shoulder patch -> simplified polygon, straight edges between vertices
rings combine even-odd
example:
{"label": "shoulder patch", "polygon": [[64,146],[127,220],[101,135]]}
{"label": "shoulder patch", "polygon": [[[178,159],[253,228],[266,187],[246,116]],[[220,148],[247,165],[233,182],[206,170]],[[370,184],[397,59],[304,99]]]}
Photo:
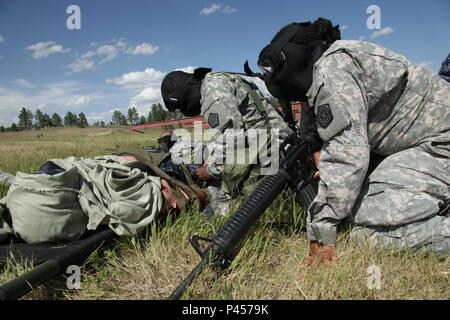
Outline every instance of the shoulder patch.
{"label": "shoulder patch", "polygon": [[333,117],[329,104],[324,104],[317,107],[316,118],[317,123],[323,128],[327,128],[332,121]]}
{"label": "shoulder patch", "polygon": [[210,113],[208,117],[208,123],[211,128],[214,128],[218,126],[219,124],[219,117],[217,113]]}

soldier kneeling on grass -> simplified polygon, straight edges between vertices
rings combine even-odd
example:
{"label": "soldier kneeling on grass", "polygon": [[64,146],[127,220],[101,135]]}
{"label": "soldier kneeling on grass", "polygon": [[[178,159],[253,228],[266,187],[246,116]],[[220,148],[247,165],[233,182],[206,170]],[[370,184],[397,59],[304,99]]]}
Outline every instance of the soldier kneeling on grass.
{"label": "soldier kneeling on grass", "polygon": [[207,204],[208,196],[193,180],[186,167],[182,165],[176,179],[158,167],[167,159],[167,154],[146,152],[138,149],[124,148],[111,155],[88,158],[78,158],[52,159],[43,164],[38,171],[30,174],[19,172],[17,173],[7,194],[0,202],[0,243],[13,235],[30,244],[55,243],[78,239],[88,230],[95,230],[101,225],[106,225],[119,236],[134,236],[155,220],[196,206],[202,208]]}
{"label": "soldier kneeling on grass", "polygon": [[[280,30],[273,39],[260,53],[258,64],[264,74],[264,80],[270,92],[279,99],[308,101],[315,116],[319,135],[323,142],[317,166],[320,172],[318,194],[308,209],[308,238],[310,242],[309,262],[317,259],[326,264],[335,257],[337,228],[347,217],[354,223],[351,235],[360,242],[367,241],[377,247],[432,251],[444,255],[450,255],[450,219],[448,210],[450,203],[450,84],[434,73],[409,61],[405,57],[372,43],[357,41],[340,40],[339,26],[333,27],[331,21],[320,18],[314,22],[292,23]],[[385,158],[372,172],[368,170],[373,154]]]}

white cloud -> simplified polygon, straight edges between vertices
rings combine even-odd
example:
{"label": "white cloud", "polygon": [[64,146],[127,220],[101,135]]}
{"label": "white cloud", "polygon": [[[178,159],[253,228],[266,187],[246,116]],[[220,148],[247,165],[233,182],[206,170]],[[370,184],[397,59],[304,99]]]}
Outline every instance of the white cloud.
{"label": "white cloud", "polygon": [[29,46],[24,49],[27,50],[34,51],[32,55],[33,58],[38,59],[45,58],[49,56],[50,55],[57,53],[65,53],[71,50],[69,49],[64,49],[63,46],[57,44],[53,41],[50,41],[46,42],[39,42],[35,44]]}
{"label": "white cloud", "polygon": [[162,100],[161,92],[159,86],[158,88],[152,87],[148,87],[143,90],[136,96],[133,97],[130,101],[130,105],[134,105],[147,107],[151,104]]}
{"label": "white cloud", "polygon": [[115,109],[110,110],[103,112],[94,112],[90,113],[87,115],[86,116],[87,119],[90,124],[97,122],[103,121],[108,124],[111,119],[114,111],[118,109],[117,108]]}
{"label": "white cloud", "polygon": [[112,60],[121,54],[140,55],[153,55],[160,49],[159,47],[150,43],[144,43],[134,46],[128,44],[124,38],[112,39],[112,44],[99,45],[98,43],[89,43],[92,49],[80,55],[76,55],[76,60],[65,68],[72,70],[66,74],[70,74],[94,68],[98,64],[103,64]]}
{"label": "white cloud", "polygon": [[8,126],[14,122],[18,122],[17,115],[22,107],[29,109],[34,113],[37,108],[50,115],[55,112],[62,116],[68,111],[83,112],[86,114],[93,111],[91,105],[99,106],[109,100],[118,101],[118,96],[111,97],[111,95],[97,92],[93,93],[86,92],[87,87],[76,82],[42,83],[33,83],[25,79],[18,79],[14,81],[14,85],[21,84],[29,86],[27,87],[7,87],[0,85],[0,115],[1,113],[0,124]]}
{"label": "white cloud", "polygon": [[[166,73],[156,70],[153,68],[147,68],[143,71],[137,71],[126,73],[119,77],[106,79],[106,83],[112,83],[120,86],[124,89],[128,91],[133,95],[130,99],[128,105],[136,108],[140,114],[147,114],[152,103],[162,102],[161,92],[160,91],[161,83]],[[194,67],[188,67],[184,70],[191,69],[193,72]]]}
{"label": "white cloud", "polygon": [[102,45],[96,49],[86,52],[79,57],[77,57],[75,61],[64,68],[72,70],[66,74],[68,75],[86,70],[92,69],[95,64],[94,57],[99,56],[106,56],[97,63],[102,64],[112,60],[119,54],[119,50],[115,47],[111,45]]}
{"label": "white cloud", "polygon": [[92,51],[89,51],[81,55],[81,58],[84,59],[90,58],[94,56],[95,56],[96,52],[91,50]]}
{"label": "white cloud", "polygon": [[138,71],[126,73],[121,76],[117,78],[110,78],[106,79],[106,83],[111,83],[122,86],[124,89],[131,90],[140,90],[150,86],[155,87],[160,85],[165,74],[164,72],[159,71],[152,68],[147,68],[143,71]]}
{"label": "white cloud", "polygon": [[189,66],[181,68],[180,68],[173,70],[176,71],[182,71],[188,73],[193,73],[194,71],[197,67],[193,66]]}
{"label": "white cloud", "polygon": [[91,100],[90,97],[86,96],[74,96],[63,106],[70,109],[73,108],[79,108],[88,105]]}
{"label": "white cloud", "polygon": [[125,39],[118,39],[120,40],[116,40],[115,46],[118,47],[125,47],[127,44],[128,43],[123,40]]}
{"label": "white cloud", "polygon": [[213,4],[209,7],[207,7],[203,8],[200,12],[200,15],[208,15],[213,13],[221,9],[222,6],[219,4]]}
{"label": "white cloud", "polygon": [[134,47],[130,46],[126,51],[126,53],[134,55],[142,54],[143,55],[152,55],[158,51],[159,49],[159,47],[151,44],[149,43],[143,43]]}
{"label": "white cloud", "polygon": [[0,36],[0,42],[4,42],[5,40],[5,39],[1,34]]}
{"label": "white cloud", "polygon": [[111,60],[117,56],[118,54],[118,50],[116,47],[109,45],[104,45],[97,48],[96,53],[98,55],[106,55],[106,57],[98,63],[102,64]]}
{"label": "white cloud", "polygon": [[29,88],[27,89],[33,88],[36,86],[29,81],[25,79],[17,79],[11,82],[18,86],[22,88]]}
{"label": "white cloud", "polygon": [[78,58],[73,63],[67,66],[66,67],[66,68],[72,70],[66,74],[70,74],[75,73],[90,69],[94,67],[94,62],[91,60],[84,58],[86,59],[80,58],[82,59]]}
{"label": "white cloud", "polygon": [[225,6],[223,10],[223,12],[229,14],[233,13],[237,11],[237,9],[233,8],[232,8],[229,6]]}
{"label": "white cloud", "polygon": [[347,25],[342,25],[342,27],[341,25],[339,29],[342,31],[345,30],[349,28]]}
{"label": "white cloud", "polygon": [[358,40],[360,41],[364,41],[365,40],[365,36],[364,35],[360,35],[362,36],[359,36]]}
{"label": "white cloud", "polygon": [[378,31],[373,32],[371,36],[372,40],[373,39],[380,36],[387,35],[388,35],[394,32],[394,29],[390,27],[386,27]]}

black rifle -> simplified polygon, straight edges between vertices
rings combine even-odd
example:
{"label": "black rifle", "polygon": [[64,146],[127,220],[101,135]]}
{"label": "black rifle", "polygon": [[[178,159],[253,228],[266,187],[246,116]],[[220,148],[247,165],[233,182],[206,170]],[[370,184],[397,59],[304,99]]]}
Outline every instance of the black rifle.
{"label": "black rifle", "polygon": [[73,264],[79,263],[83,261],[103,243],[113,238],[115,234],[111,229],[106,229],[95,233],[89,237],[83,240],[77,240],[70,244],[58,254],[50,259],[47,260],[33,269],[14,279],[0,286],[0,300],[13,300],[18,299],[37,286],[50,279],[64,272],[67,267]]}
{"label": "black rifle", "polygon": [[[238,243],[245,235],[256,221],[289,183],[294,189],[298,195],[303,193],[302,197],[298,198],[303,202],[310,203],[315,195],[314,189],[309,182],[311,181],[316,168],[312,159],[309,142],[303,141],[298,130],[285,140],[279,150],[283,150],[286,145],[288,150],[276,174],[266,176],[261,182],[255,190],[244,202],[212,239],[202,237],[194,235],[190,237],[189,241],[203,260],[199,263],[171,295],[169,299],[174,300],[180,298],[184,290],[208,264],[212,262],[219,266],[224,268],[229,265],[231,256],[236,253],[236,247]],[[199,244],[199,240],[210,242],[206,249],[202,251]]]}

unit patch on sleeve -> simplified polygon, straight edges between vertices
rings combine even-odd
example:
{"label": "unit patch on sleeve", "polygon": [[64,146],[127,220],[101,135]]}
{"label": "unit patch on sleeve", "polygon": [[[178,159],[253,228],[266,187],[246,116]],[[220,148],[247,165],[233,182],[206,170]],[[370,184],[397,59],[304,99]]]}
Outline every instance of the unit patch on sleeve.
{"label": "unit patch on sleeve", "polygon": [[218,126],[219,124],[219,117],[217,113],[210,113],[208,117],[208,123],[211,128],[214,128]]}
{"label": "unit patch on sleeve", "polygon": [[316,118],[317,123],[323,128],[327,128],[332,121],[333,117],[329,104],[324,104],[317,107]]}

